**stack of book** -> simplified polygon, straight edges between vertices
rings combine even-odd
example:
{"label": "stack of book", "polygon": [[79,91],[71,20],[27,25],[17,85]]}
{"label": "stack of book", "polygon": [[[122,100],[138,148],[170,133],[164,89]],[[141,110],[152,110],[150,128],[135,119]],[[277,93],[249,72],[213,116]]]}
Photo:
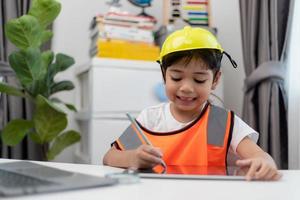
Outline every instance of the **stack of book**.
{"label": "stack of book", "polygon": [[159,47],[154,44],[154,37],[153,30],[154,32],[155,21],[153,18],[144,16],[139,16],[128,14],[112,12],[108,12],[107,14],[103,15],[99,15],[94,18],[91,27],[91,41],[90,56],[118,58],[128,59],[147,60],[156,60],[159,55]]}

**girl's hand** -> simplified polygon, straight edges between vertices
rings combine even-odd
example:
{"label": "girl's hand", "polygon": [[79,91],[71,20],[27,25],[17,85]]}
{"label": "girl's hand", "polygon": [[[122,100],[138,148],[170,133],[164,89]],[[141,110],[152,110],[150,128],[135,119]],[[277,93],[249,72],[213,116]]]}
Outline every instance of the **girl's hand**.
{"label": "girl's hand", "polygon": [[137,148],[138,149],[133,150],[131,155],[130,162],[131,167],[138,169],[141,168],[151,168],[159,164],[162,164],[163,162],[162,157],[163,155],[160,149],[149,145],[142,145]]}
{"label": "girl's hand", "polygon": [[245,176],[248,181],[255,179],[262,180],[276,180],[280,179],[282,175],[280,173],[277,169],[276,165],[273,160],[268,154],[264,155],[242,160],[237,160],[236,164],[240,167],[249,167],[248,171]]}

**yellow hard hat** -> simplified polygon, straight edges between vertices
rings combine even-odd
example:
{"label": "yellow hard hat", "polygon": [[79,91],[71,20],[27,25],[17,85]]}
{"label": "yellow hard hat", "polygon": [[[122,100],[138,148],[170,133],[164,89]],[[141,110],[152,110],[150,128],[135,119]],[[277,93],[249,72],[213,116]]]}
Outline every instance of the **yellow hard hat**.
{"label": "yellow hard hat", "polygon": [[224,51],[214,35],[210,32],[207,30],[203,28],[193,28],[189,26],[187,26],[182,29],[174,32],[168,36],[163,44],[160,54],[159,60],[162,61],[162,58],[168,54],[175,52],[188,50],[199,49],[214,49],[218,50],[222,53]]}
{"label": "yellow hard hat", "polygon": [[231,58],[223,49],[220,44],[217,40],[215,36],[209,31],[203,28],[193,28],[189,26],[187,26],[182,29],[174,32],[168,36],[163,44],[160,54],[159,58],[159,62],[162,63],[162,61],[163,57],[171,53],[176,52],[188,50],[201,49],[212,49],[219,50],[221,54],[222,53],[226,54],[232,63],[235,68],[236,64]]}

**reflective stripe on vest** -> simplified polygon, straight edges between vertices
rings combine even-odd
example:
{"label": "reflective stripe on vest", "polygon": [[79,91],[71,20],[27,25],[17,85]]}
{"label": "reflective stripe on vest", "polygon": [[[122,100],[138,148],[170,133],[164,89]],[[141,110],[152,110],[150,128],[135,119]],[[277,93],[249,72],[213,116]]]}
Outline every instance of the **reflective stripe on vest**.
{"label": "reflective stripe on vest", "polygon": [[[137,129],[135,128],[133,124],[131,124],[124,132],[117,141],[120,148],[124,150],[130,150],[135,149],[139,146],[146,143],[143,139],[143,138],[139,133]],[[121,142],[118,142],[119,141]]]}
{"label": "reflective stripe on vest", "polygon": [[[203,110],[200,116],[193,122],[182,129],[170,132],[159,132],[159,133],[148,130],[139,124],[144,133],[154,146],[161,148],[164,155],[163,158],[167,165],[181,165],[222,166],[226,166],[226,161],[228,149],[231,138],[234,114],[231,112],[219,107],[211,105],[207,105]],[[137,131],[131,124],[116,142],[121,150],[128,150],[136,148],[145,142]]]}
{"label": "reflective stripe on vest", "polygon": [[225,110],[219,107],[215,106],[211,106],[208,123],[208,144],[214,145],[217,146],[223,146],[224,139],[226,131],[227,120],[228,116],[228,112]]}

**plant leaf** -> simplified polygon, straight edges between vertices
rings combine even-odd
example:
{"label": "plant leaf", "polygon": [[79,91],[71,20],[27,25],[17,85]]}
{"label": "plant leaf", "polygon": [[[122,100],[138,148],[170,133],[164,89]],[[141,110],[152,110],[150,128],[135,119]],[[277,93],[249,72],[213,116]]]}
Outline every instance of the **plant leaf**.
{"label": "plant leaf", "polygon": [[55,63],[51,64],[48,69],[47,76],[47,84],[52,85],[52,87],[55,83],[54,82],[54,77],[57,73],[65,70],[74,64],[75,62],[73,58],[67,55],[59,53],[59,54],[56,55]]}
{"label": "plant leaf", "polygon": [[3,143],[7,145],[14,146],[21,142],[24,138],[31,128],[33,128],[33,122],[31,121],[26,120],[22,119],[17,119],[9,122],[3,130],[2,135],[1,133]]}
{"label": "plant leaf", "polygon": [[48,30],[47,31],[43,31],[41,37],[41,44],[45,43],[46,42],[52,38],[53,36],[53,32]]}
{"label": "plant leaf", "polygon": [[12,67],[16,73],[17,76],[25,90],[35,98],[38,94],[42,94],[46,96],[49,92],[48,89],[49,87],[46,83],[46,78],[48,63],[53,60],[53,56],[51,51],[42,54],[38,48],[29,48],[26,50],[22,50],[18,52],[13,52],[9,57],[9,62]]}
{"label": "plant leaf", "polygon": [[52,62],[53,62],[54,57],[54,53],[53,52],[49,50],[50,51],[46,51],[42,53],[42,60],[43,66],[47,69],[47,73],[44,78],[43,81],[44,86],[45,84],[45,91],[46,92],[42,93],[45,97],[49,97],[50,96],[51,88],[51,83],[48,78],[48,72]]}
{"label": "plant leaf", "polygon": [[74,84],[70,81],[61,81],[57,83],[54,83],[53,87],[52,85],[51,88],[51,94],[53,94],[61,91],[65,91],[66,89],[66,91],[74,89]]}
{"label": "plant leaf", "polygon": [[5,33],[8,39],[17,47],[22,50],[24,50],[30,47],[39,47],[41,44],[41,36],[42,30],[40,25],[37,19],[36,18],[29,15],[24,15],[19,18],[8,21],[6,25],[5,26]]}
{"label": "plant leaf", "polygon": [[11,66],[14,70],[17,76],[21,83],[25,88],[30,89],[36,80],[42,80],[45,76],[47,69],[42,64],[41,54],[39,49],[37,48],[29,48],[25,51],[13,52],[9,57],[9,62]]}
{"label": "plant leaf", "polygon": [[36,131],[39,135],[43,143],[52,141],[57,135],[66,128],[67,124],[67,118],[65,113],[51,102],[49,101],[44,97],[40,95],[38,95],[36,99],[36,111],[34,117],[33,115],[33,119],[35,126]]}
{"label": "plant leaf", "polygon": [[55,97],[53,98],[50,99],[50,100],[55,103],[60,103],[65,105],[68,109],[72,111],[77,112],[77,111],[76,107],[72,104],[66,103]]}
{"label": "plant leaf", "polygon": [[54,0],[33,0],[32,3],[31,7],[28,13],[33,16],[37,18],[42,27],[45,28],[52,23],[59,14],[61,10],[61,4],[58,2]]}
{"label": "plant leaf", "polygon": [[64,149],[69,146],[79,141],[81,137],[79,133],[73,130],[71,130],[64,133],[57,137],[47,153],[47,159],[49,160],[53,160],[55,157],[57,155]]}
{"label": "plant leaf", "polygon": [[54,53],[50,50],[43,52],[42,55],[42,60],[44,64],[46,69],[48,68],[48,67],[52,62],[54,58]]}
{"label": "plant leaf", "polygon": [[40,136],[40,135],[35,132],[29,132],[28,135],[31,140],[38,144],[43,144],[43,142]]}
{"label": "plant leaf", "polygon": [[21,89],[13,87],[13,86],[8,85],[4,83],[0,83],[0,92],[5,93],[9,95],[11,95],[23,97],[27,97],[25,93],[23,93],[23,91]]}
{"label": "plant leaf", "polygon": [[62,103],[62,101],[58,98],[54,97],[50,99],[52,102],[57,103]]}
{"label": "plant leaf", "polygon": [[56,56],[56,63],[55,61],[56,66],[56,70],[54,71],[59,72],[66,70],[67,69],[75,63],[74,59],[71,57],[67,55],[60,53],[59,52]]}
{"label": "plant leaf", "polygon": [[58,53],[56,56],[56,58],[55,63],[50,66],[50,74],[49,72],[50,78],[54,79],[52,78],[59,72],[63,71],[67,69],[75,63],[74,59],[73,58],[69,56],[64,54]]}
{"label": "plant leaf", "polygon": [[67,108],[72,111],[77,112],[77,111],[76,107],[72,104],[64,103]]}

